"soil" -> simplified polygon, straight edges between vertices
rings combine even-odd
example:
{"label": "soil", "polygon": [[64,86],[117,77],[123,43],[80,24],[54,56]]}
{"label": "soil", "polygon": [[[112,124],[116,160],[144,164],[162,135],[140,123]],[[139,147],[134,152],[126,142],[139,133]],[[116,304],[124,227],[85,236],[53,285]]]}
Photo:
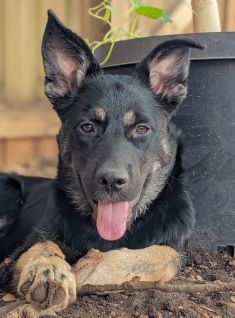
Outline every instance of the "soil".
{"label": "soil", "polygon": [[[230,318],[235,317],[235,292],[192,293],[172,292],[164,292],[156,290],[151,290],[147,291],[129,291],[102,296],[92,295],[80,295],[75,303],[66,310],[57,316],[63,318],[97,318],[101,317],[116,318],[114,317],[125,318],[137,317],[140,318],[166,318],[170,317],[181,318],[185,317],[190,318],[196,318],[200,317],[207,318]],[[227,282],[235,282],[235,258],[232,257],[229,250],[221,250],[216,256],[204,251],[193,250],[187,252],[187,258],[185,266],[171,282],[172,284],[191,283],[195,283],[199,284],[218,281]],[[0,295],[0,307],[6,304]]]}

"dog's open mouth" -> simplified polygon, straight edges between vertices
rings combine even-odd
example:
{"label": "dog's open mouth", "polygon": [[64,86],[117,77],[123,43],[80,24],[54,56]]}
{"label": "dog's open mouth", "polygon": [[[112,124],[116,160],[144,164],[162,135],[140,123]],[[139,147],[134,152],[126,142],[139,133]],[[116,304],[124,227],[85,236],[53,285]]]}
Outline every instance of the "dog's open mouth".
{"label": "dog's open mouth", "polygon": [[112,241],[113,240],[117,240],[121,238],[125,234],[130,214],[130,202],[124,201],[126,202],[112,202],[106,203],[99,201],[97,204],[97,211],[96,225],[98,232],[103,239]]}

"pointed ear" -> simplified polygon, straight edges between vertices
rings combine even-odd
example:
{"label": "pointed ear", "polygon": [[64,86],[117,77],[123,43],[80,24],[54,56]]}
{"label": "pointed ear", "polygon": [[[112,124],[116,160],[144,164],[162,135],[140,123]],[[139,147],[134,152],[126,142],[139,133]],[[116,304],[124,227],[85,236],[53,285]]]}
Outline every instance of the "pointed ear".
{"label": "pointed ear", "polygon": [[81,82],[85,76],[94,75],[102,71],[86,43],[78,36],[63,25],[50,9],[48,12],[48,20],[44,34],[42,44],[42,52],[44,67],[46,75],[45,80],[45,91],[47,96],[57,111],[60,111],[61,105],[63,105],[66,98],[70,96],[70,94],[80,86]]}
{"label": "pointed ear", "polygon": [[178,39],[165,42],[157,47],[141,62],[137,65],[136,74],[135,74],[146,86],[147,84],[165,107],[169,113],[173,113],[177,110],[177,106],[184,100],[187,94],[187,80],[188,76],[190,59],[189,58],[189,48],[196,48],[203,49],[201,45],[189,40],[182,40]]}

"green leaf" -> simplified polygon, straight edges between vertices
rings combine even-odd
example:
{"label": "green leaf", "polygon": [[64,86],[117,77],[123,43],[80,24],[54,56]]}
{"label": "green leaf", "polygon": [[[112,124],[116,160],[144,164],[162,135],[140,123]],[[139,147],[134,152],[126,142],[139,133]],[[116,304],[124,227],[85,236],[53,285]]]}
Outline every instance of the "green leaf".
{"label": "green leaf", "polygon": [[109,21],[111,14],[111,13],[107,8],[105,12],[105,13],[103,17],[103,18],[105,21]]}
{"label": "green leaf", "polygon": [[151,19],[158,19],[162,17],[164,13],[164,10],[159,8],[148,6],[139,6],[134,9],[137,14],[143,16],[147,17]]}
{"label": "green leaf", "polygon": [[162,13],[164,14],[160,17],[161,22],[166,23],[170,22],[171,24],[173,22],[171,18],[170,19],[170,15],[169,17],[166,13]]}
{"label": "green leaf", "polygon": [[131,5],[135,8],[137,8],[144,5],[144,1],[142,0],[131,0]]}

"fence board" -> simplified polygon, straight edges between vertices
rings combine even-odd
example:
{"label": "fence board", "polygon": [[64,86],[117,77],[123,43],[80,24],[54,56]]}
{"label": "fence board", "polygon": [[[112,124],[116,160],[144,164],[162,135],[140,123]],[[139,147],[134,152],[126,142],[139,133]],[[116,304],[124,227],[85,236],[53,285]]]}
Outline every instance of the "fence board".
{"label": "fence board", "polygon": [[33,139],[29,139],[25,138],[24,139],[20,139],[4,140],[4,144],[3,163],[5,165],[9,165],[13,164],[20,165],[30,165],[35,157],[36,150],[36,146],[35,143]]}
{"label": "fence board", "polygon": [[19,104],[19,100],[22,102],[32,102],[35,95],[35,59],[36,61],[35,52],[35,26],[34,5],[34,1],[28,0],[14,1],[16,0],[7,0],[5,3],[5,12],[4,27],[5,39],[4,46],[5,52],[4,57],[5,73],[4,71],[5,89],[5,97],[7,102],[15,103],[15,105]]}
{"label": "fence board", "polygon": [[[17,105],[20,107],[25,103],[29,104],[35,101],[44,100],[44,92],[43,87],[44,75],[41,56],[41,42],[47,18],[47,9],[52,8],[62,21],[82,36],[88,37],[92,40],[97,37],[101,38],[104,32],[103,24],[88,15],[88,8],[98,3],[99,0],[24,0],[17,1],[13,0],[0,0],[0,37],[1,39],[0,48],[0,84],[1,93],[0,101]],[[2,89],[2,82],[4,82],[4,92]]]}
{"label": "fence board", "polygon": [[57,144],[56,142],[56,138],[54,137],[48,137],[44,138],[41,138],[37,140],[36,145],[37,151],[37,155],[36,153],[37,158],[40,158],[40,160],[47,160],[49,161],[54,160],[52,161],[56,160],[58,152]]}
{"label": "fence board", "polygon": [[128,14],[129,8],[130,10],[130,5],[129,1],[111,0],[111,4],[113,9],[113,13],[111,19],[111,23],[113,32],[115,33],[118,29],[122,28],[127,31],[129,31],[130,26],[131,22],[130,15]]}
{"label": "fence board", "polygon": [[235,31],[235,1],[233,0],[226,0],[225,5],[224,3],[224,8],[223,27],[223,31],[229,32],[234,31]]}
{"label": "fence board", "polygon": [[3,6],[3,1],[4,0],[0,1],[0,93],[0,101],[4,100],[3,99],[3,74],[4,70],[3,55],[3,47],[4,43],[3,32],[4,11]]}
{"label": "fence board", "polygon": [[60,124],[59,120],[57,116],[53,110],[49,107],[41,107],[39,106],[34,109],[16,110],[1,110],[0,123],[0,139],[8,138],[9,139],[15,138],[32,137],[55,136],[59,130]]}
{"label": "fence board", "polygon": [[3,164],[3,142],[4,141],[0,140],[0,168]]}

